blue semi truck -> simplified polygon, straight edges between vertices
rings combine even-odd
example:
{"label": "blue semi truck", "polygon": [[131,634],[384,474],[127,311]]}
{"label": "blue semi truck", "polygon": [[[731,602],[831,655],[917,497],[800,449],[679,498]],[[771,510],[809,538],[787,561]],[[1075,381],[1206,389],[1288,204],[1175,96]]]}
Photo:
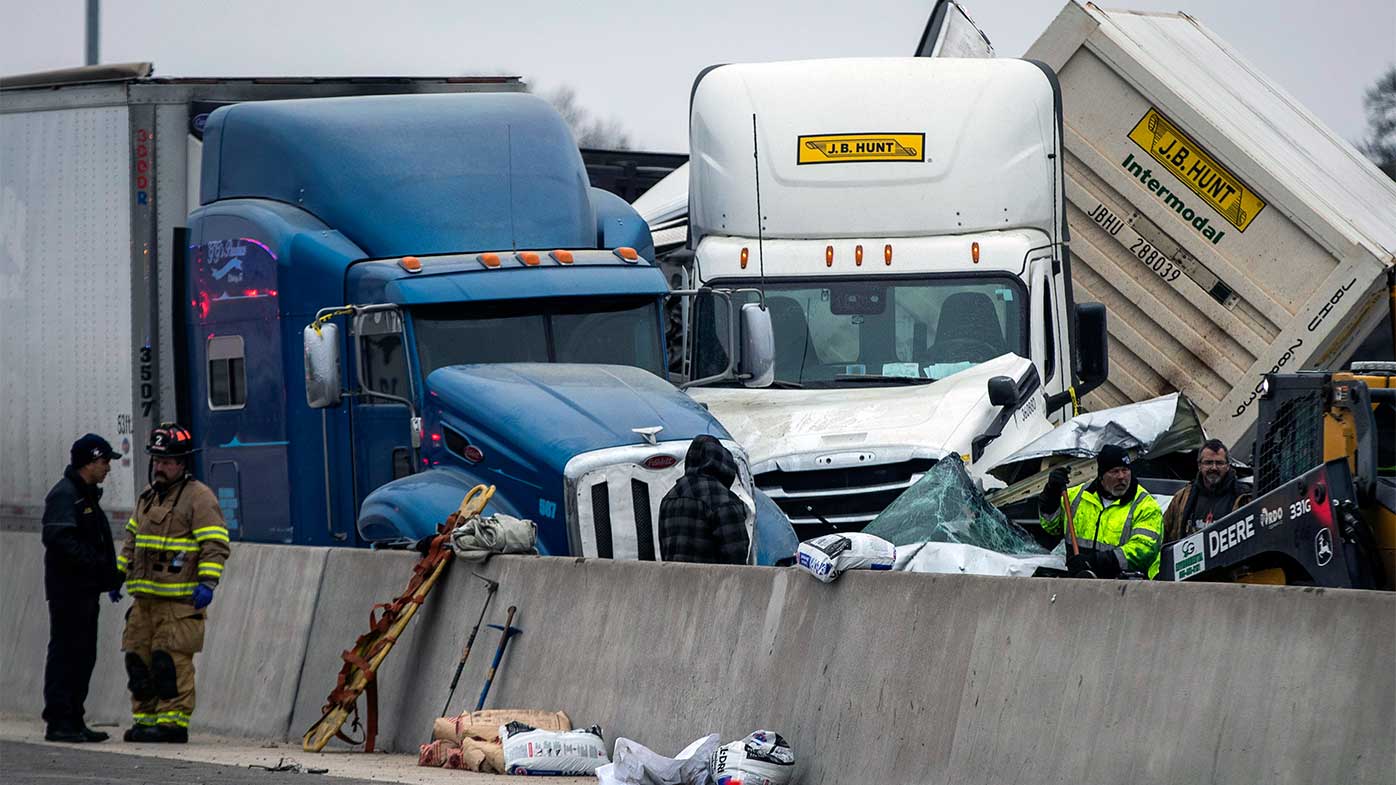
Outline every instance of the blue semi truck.
{"label": "blue semi truck", "polygon": [[[717,421],[665,379],[662,301],[669,293],[644,222],[622,199],[592,187],[569,127],[546,102],[505,85],[469,92],[226,102],[200,118],[200,158],[190,157],[188,228],[173,231],[162,268],[132,275],[131,294],[158,303],[132,311],[169,315],[168,336],[140,341],[141,320],[132,327],[134,398],[143,398],[142,376],[165,380],[175,389],[141,418],[187,420],[199,445],[196,473],[216,491],[233,537],[246,541],[352,546],[400,542],[429,534],[478,482],[498,487],[490,509],[536,521],[541,553],[655,559],[659,500],[682,472],[683,455],[693,436],[712,433],[740,457],[739,493],[752,498],[746,458]],[[769,322],[763,311],[745,306],[735,318],[752,350],[734,359],[729,372],[758,382],[769,370]],[[124,421],[134,489],[145,479],[139,427]]]}

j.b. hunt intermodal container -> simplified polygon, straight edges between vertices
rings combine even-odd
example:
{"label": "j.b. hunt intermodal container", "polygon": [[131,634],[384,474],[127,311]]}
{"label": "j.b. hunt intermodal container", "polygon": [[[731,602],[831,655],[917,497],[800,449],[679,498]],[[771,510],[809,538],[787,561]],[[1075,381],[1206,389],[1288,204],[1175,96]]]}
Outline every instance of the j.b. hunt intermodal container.
{"label": "j.b. hunt intermodal container", "polygon": [[1055,68],[1063,88],[1066,186],[1074,282],[1079,298],[1104,302],[1110,312],[1110,378],[1086,400],[1095,408],[1146,399],[1178,389],[1198,405],[1209,433],[1245,449],[1253,435],[1261,377],[1267,372],[1340,366],[1354,359],[1392,360],[1392,329],[1387,318],[1387,272],[1396,260],[1396,184],[1203,25],[1187,15],[1109,11],[1072,1],[1026,54]]}

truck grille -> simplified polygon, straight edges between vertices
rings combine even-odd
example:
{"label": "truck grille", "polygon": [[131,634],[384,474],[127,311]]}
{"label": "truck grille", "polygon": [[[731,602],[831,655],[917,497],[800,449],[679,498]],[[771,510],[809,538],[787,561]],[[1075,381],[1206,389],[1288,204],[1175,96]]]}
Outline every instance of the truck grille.
{"label": "truck grille", "polygon": [[861,530],[935,464],[935,458],[915,458],[893,463],[802,471],[773,470],[756,475],[755,482],[788,516],[801,540],[826,534]]}
{"label": "truck grille", "polygon": [[[573,555],[589,557],[648,560],[660,560],[658,511],[663,497],[683,474],[683,461],[689,442],[663,442],[655,446],[637,446],[613,448],[577,456],[570,461],[565,470],[567,509]],[[738,461],[741,476],[734,490],[752,509],[749,472],[743,455]],[[662,469],[648,469],[642,462],[659,454],[676,458],[676,464]],[[737,456],[742,456],[735,444],[725,443]],[[754,524],[754,515],[747,520],[749,535]]]}

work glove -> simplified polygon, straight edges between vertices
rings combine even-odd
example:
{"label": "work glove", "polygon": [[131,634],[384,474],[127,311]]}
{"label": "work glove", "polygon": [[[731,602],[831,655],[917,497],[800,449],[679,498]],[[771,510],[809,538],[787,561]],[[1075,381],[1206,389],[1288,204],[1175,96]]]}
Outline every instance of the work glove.
{"label": "work glove", "polygon": [[214,589],[206,584],[201,583],[194,588],[192,596],[193,602],[195,609],[202,609],[208,606],[212,602],[214,594]]}
{"label": "work glove", "polygon": [[1094,571],[1091,555],[1091,553],[1083,553],[1067,557],[1066,564],[1067,572],[1070,577],[1097,577]]}
{"label": "work glove", "polygon": [[1111,551],[1084,551],[1078,555],[1068,557],[1067,562],[1068,574],[1074,577],[1089,577],[1083,574],[1089,571],[1094,577],[1107,579],[1120,577],[1121,569],[1117,556]]}
{"label": "work glove", "polygon": [[1062,465],[1052,470],[1044,487],[1039,497],[1039,511],[1044,515],[1050,517],[1061,504],[1060,500],[1062,493],[1066,490],[1069,480],[1069,470]]}
{"label": "work glove", "polygon": [[107,584],[110,588],[107,593],[112,603],[118,603],[122,597],[121,589],[126,581],[126,573],[119,569],[114,569]]}

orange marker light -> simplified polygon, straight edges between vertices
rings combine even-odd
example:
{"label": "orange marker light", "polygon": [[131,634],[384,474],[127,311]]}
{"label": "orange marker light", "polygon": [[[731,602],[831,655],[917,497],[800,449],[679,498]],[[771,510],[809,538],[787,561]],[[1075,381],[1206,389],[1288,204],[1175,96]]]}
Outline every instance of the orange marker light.
{"label": "orange marker light", "polygon": [[972,262],[976,264],[980,262],[980,247],[978,242],[973,242],[971,248]]}
{"label": "orange marker light", "polygon": [[496,269],[500,267],[501,263],[499,255],[495,253],[484,253],[479,255],[478,259],[483,266],[489,269]]}
{"label": "orange marker light", "polygon": [[560,264],[569,265],[574,262],[574,257],[571,251],[563,250],[555,250],[550,253],[550,257]]}
{"label": "orange marker light", "polygon": [[861,244],[860,244],[855,247],[855,266],[861,266],[863,261],[863,248]]}
{"label": "orange marker light", "polygon": [[892,259],[893,252],[891,243],[884,246],[884,259],[886,265],[890,266]]}
{"label": "orange marker light", "polygon": [[421,272],[422,268],[421,262],[419,258],[414,256],[404,256],[399,261],[399,265],[409,273],[417,273]]}
{"label": "orange marker light", "polygon": [[519,252],[518,257],[523,264],[527,266],[538,266],[540,262],[539,254],[535,252]]}
{"label": "orange marker light", "polygon": [[826,267],[832,267],[834,255],[834,250],[832,245],[828,245],[826,248],[825,261],[826,259]]}
{"label": "orange marker light", "polygon": [[614,252],[619,258],[628,263],[635,263],[639,261],[639,256],[635,249],[630,247],[617,247]]}
{"label": "orange marker light", "polygon": [[740,254],[740,269],[746,269],[748,264],[749,251],[747,247],[742,247]]}

